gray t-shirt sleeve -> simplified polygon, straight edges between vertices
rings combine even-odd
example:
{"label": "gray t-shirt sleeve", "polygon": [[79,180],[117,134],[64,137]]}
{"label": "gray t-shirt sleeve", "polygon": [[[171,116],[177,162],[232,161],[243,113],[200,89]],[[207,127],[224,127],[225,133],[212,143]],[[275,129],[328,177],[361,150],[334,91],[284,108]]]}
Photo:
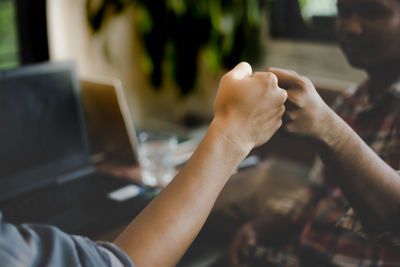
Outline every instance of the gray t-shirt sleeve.
{"label": "gray t-shirt sleeve", "polygon": [[52,266],[66,267],[81,266],[93,266],[97,267],[108,266],[118,267],[125,266],[133,267],[134,265],[126,254],[112,243],[104,242],[95,242],[85,237],[69,235],[52,226],[43,225],[25,224],[18,226],[2,222],[2,214],[0,212],[0,262],[2,267]]}

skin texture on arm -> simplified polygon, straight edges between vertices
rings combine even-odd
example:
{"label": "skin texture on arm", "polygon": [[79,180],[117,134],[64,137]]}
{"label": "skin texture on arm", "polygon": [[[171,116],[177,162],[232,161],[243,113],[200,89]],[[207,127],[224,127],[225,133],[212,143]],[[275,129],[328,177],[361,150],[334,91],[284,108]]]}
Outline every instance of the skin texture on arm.
{"label": "skin texture on arm", "polygon": [[330,174],[341,187],[343,192],[358,215],[362,218],[365,225],[376,231],[397,231],[400,215],[400,175],[381,159],[338,115],[329,109],[329,114],[326,118],[326,126],[329,131],[319,136],[320,145],[319,154],[324,163],[327,167]]}
{"label": "skin texture on arm", "polygon": [[120,248],[124,250],[137,266],[174,266],[182,256],[197,235],[204,223],[218,195],[233,172],[253,147],[265,143],[282,124],[281,117],[284,112],[284,103],[287,97],[286,92],[278,87],[276,77],[269,73],[252,73],[251,67],[246,63],[241,63],[224,76],[221,80],[214,108],[216,113],[205,137],[189,161],[183,169],[174,179],[131,223],[115,242]]}
{"label": "skin texture on arm", "polygon": [[280,86],[287,89],[288,95],[287,108],[284,120],[284,128],[291,133],[310,137],[317,142],[318,152],[332,178],[340,187],[354,209],[365,225],[376,231],[398,230],[393,228],[398,225],[400,201],[400,176],[372,150],[336,113],[327,106],[318,94],[310,80],[291,71],[272,68],[266,69],[278,76]]}

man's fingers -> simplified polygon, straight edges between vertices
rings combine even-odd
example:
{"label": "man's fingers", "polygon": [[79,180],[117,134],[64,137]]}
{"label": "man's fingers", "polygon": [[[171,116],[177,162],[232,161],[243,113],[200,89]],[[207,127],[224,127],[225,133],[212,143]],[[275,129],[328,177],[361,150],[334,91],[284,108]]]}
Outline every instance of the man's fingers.
{"label": "man's fingers", "polygon": [[266,68],[265,72],[272,72],[272,70],[277,71],[282,71],[292,75],[298,77],[299,75],[296,71],[288,69],[284,69],[275,67],[270,67]]}
{"label": "man's fingers", "polygon": [[276,75],[278,79],[278,82],[279,86],[287,89],[292,87],[298,85],[299,80],[300,78],[297,73],[293,72],[293,71],[269,67],[266,71],[270,72]]}
{"label": "man's fingers", "polygon": [[246,62],[241,62],[232,69],[229,73],[235,79],[242,79],[248,77],[252,75],[252,69],[250,65]]}

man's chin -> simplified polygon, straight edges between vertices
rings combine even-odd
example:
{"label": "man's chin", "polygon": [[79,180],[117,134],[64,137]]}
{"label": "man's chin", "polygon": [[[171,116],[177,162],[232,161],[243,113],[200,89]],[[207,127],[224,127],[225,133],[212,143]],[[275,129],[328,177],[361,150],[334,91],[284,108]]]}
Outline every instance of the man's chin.
{"label": "man's chin", "polygon": [[367,69],[369,65],[368,62],[365,61],[365,59],[357,57],[347,57],[347,60],[350,65],[355,68],[360,69]]}

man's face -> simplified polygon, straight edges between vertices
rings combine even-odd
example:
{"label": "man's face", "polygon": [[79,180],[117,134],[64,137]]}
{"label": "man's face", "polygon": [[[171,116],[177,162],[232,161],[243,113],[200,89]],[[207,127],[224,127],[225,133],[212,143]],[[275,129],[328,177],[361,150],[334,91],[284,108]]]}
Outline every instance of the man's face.
{"label": "man's face", "polygon": [[400,0],[338,0],[338,15],[336,23],[336,32],[340,45],[352,66],[365,69],[369,69],[400,62]]}

